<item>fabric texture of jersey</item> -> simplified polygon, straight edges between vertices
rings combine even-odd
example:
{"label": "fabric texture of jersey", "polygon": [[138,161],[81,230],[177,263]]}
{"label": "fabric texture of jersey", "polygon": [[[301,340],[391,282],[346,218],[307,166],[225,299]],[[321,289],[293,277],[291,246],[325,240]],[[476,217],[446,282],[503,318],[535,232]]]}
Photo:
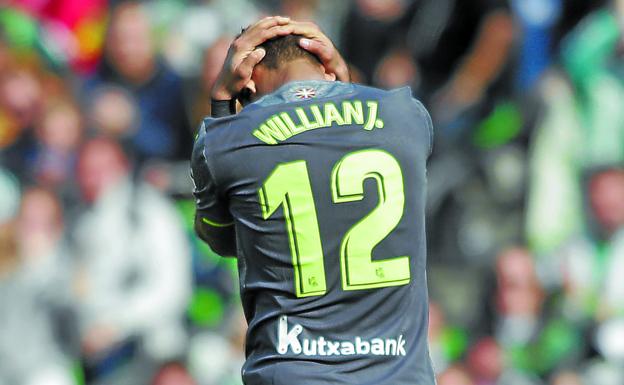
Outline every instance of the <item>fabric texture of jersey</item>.
{"label": "fabric texture of jersey", "polygon": [[[432,147],[432,129],[430,117],[421,103],[413,99],[408,88],[389,91],[340,82],[306,81],[288,83],[275,92],[245,107],[239,114],[217,119],[206,118],[200,128],[193,153],[192,170],[198,214],[210,226],[234,226],[242,303],[249,326],[246,343],[247,360],[241,372],[246,385],[285,384],[433,385],[435,381],[427,344],[428,297],[426,283],[426,252],[424,216],[426,185],[426,162]],[[397,224],[372,248],[372,261],[384,261],[407,255],[409,270],[401,273],[410,279],[389,286],[345,290],[343,260],[346,235],[384,202],[398,202],[401,191],[384,185],[383,174],[368,173],[361,180],[362,195],[357,199],[336,199],[342,161],[350,156],[352,168],[363,167],[360,158],[375,168],[380,160],[401,169],[403,209],[396,217]],[[326,287],[323,295],[297,296],[293,251],[297,242],[310,242],[312,231],[295,233],[302,238],[292,242],[287,227],[300,219],[285,217],[294,213],[283,209],[289,199],[304,199],[298,196],[285,196],[285,203],[267,216],[259,193],[280,165],[294,164],[307,170],[315,210],[306,214],[317,217]],[[280,186],[289,191],[305,180],[299,172]]]}

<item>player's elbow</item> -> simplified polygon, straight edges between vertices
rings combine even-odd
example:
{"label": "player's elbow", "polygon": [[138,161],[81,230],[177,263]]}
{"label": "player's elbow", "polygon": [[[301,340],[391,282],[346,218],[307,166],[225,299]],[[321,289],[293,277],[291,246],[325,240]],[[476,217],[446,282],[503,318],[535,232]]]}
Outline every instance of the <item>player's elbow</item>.
{"label": "player's elbow", "polygon": [[218,229],[216,228],[206,229],[199,217],[196,217],[195,222],[195,231],[199,238],[208,244],[212,251],[221,256],[226,257],[236,257],[235,237],[234,228],[232,227]]}
{"label": "player's elbow", "polygon": [[227,243],[222,240],[214,239],[205,240],[212,250],[217,254],[223,257],[236,257],[236,251],[232,244]]}

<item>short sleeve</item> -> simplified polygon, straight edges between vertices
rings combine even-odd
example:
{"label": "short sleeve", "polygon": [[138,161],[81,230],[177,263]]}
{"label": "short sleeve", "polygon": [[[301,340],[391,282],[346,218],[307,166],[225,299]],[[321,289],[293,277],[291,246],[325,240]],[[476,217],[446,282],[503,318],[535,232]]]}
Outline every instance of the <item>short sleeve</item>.
{"label": "short sleeve", "polygon": [[193,194],[195,198],[197,214],[201,217],[202,221],[212,226],[219,227],[229,226],[233,223],[233,219],[229,211],[227,199],[219,193],[218,185],[216,181],[209,162],[209,156],[206,156],[206,124],[202,123],[197,135],[193,149],[191,161],[191,176],[194,187]]}

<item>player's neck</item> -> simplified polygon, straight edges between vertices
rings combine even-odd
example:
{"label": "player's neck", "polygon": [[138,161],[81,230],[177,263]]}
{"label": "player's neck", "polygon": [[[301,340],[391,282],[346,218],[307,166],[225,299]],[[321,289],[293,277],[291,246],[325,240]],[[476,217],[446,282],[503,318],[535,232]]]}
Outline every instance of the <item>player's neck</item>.
{"label": "player's neck", "polygon": [[279,71],[280,74],[279,81],[282,85],[294,81],[317,80],[326,80],[325,74],[322,68],[322,66],[314,64],[307,60],[302,59],[300,60],[295,60],[282,66]]}

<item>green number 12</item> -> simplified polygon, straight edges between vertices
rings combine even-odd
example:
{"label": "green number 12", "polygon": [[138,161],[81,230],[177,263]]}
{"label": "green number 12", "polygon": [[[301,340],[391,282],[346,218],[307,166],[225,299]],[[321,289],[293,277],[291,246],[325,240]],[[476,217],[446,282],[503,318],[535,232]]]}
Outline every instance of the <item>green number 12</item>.
{"label": "green number 12", "polygon": [[[370,177],[376,181],[379,199],[378,205],[347,232],[343,238],[340,251],[342,286],[344,290],[355,290],[404,285],[410,282],[409,256],[402,256],[372,261],[372,249],[397,227],[404,210],[404,199],[403,178],[400,166],[393,156],[383,150],[364,150],[348,154],[334,166],[331,179],[333,203],[354,202],[364,198],[363,182]],[[283,205],[293,264],[297,297],[302,297],[322,295],[326,292],[326,284],[323,254],[316,211],[306,162],[302,160],[278,165],[258,192],[264,220],[268,219],[279,207]]]}

